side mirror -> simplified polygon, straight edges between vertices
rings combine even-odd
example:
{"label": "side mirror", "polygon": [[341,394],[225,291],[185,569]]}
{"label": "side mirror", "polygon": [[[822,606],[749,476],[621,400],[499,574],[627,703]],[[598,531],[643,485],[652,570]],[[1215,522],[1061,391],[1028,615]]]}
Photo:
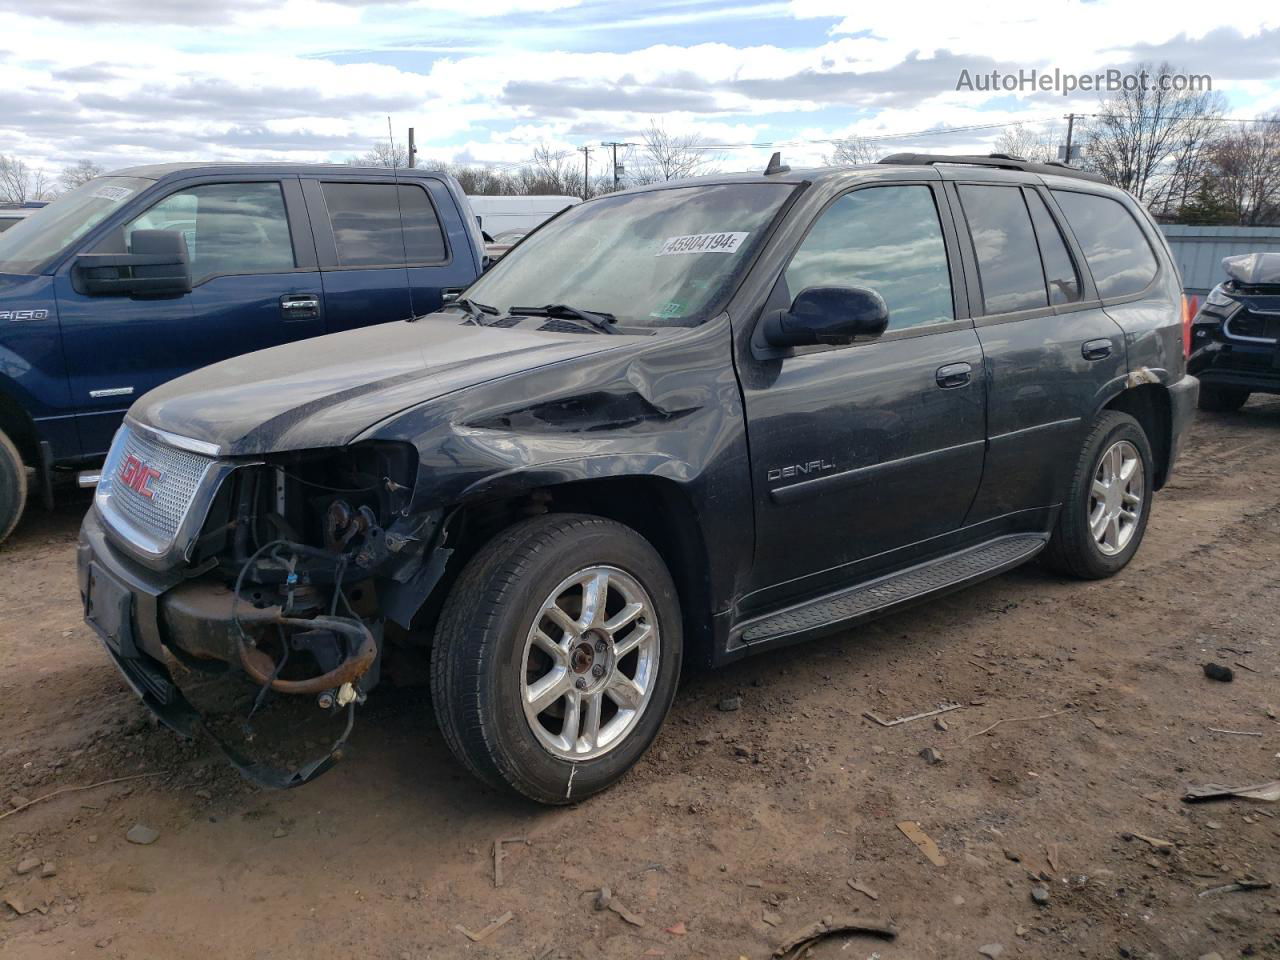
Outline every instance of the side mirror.
{"label": "side mirror", "polygon": [[73,267],[73,275],[77,288],[90,296],[127,296],[143,298],[171,297],[189,293],[193,287],[185,237],[181,231],[151,230],[135,230],[130,237],[131,252],[126,254],[82,254],[76,258]]}
{"label": "side mirror", "polygon": [[889,320],[889,311],[882,297],[874,290],[858,287],[810,287],[798,293],[789,311],[779,310],[765,318],[763,331],[765,340],[771,346],[780,348],[821,344],[847,344],[859,337],[879,337],[885,330]]}

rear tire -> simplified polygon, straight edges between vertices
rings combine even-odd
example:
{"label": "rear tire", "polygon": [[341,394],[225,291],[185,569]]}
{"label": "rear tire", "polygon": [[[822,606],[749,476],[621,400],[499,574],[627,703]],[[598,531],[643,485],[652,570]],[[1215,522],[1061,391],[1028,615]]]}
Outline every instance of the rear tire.
{"label": "rear tire", "polygon": [[432,651],[431,692],[439,727],[455,756],[480,779],[546,804],[570,804],[608,787],[622,777],[650,745],[670,708],[679,676],[683,643],[680,607],[674,583],[658,552],[634,530],[613,521],[588,515],[558,514],[525,520],[498,535],[467,564],[443,605]]}
{"label": "rear tire", "polygon": [[1081,450],[1066,499],[1062,507],[1049,544],[1043,556],[1047,566],[1059,572],[1083,579],[1108,578],[1123,569],[1135,554],[1143,538],[1149,517],[1153,488],[1154,466],[1149,440],[1136,418],[1117,411],[1105,411],[1099,416]]}
{"label": "rear tire", "polygon": [[1240,409],[1247,401],[1250,395],[1250,391],[1239,389],[1206,386],[1202,384],[1200,389],[1198,404],[1200,410],[1208,412],[1234,412]]}
{"label": "rear tire", "polygon": [[4,541],[14,529],[22,515],[26,502],[28,490],[28,482],[26,468],[17,449],[7,435],[0,431],[0,542]]}

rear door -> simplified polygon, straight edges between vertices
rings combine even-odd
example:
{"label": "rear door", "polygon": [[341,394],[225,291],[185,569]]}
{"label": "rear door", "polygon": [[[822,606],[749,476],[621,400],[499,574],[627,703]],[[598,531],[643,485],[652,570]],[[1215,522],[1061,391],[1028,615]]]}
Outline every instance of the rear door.
{"label": "rear door", "polygon": [[115,227],[83,253],[128,252],[134,230],[176,230],[185,234],[194,287],[188,295],[159,299],[89,296],[76,288],[68,262],[57,278],[57,296],[70,386],[83,452],[87,457],[104,454],[125,411],[139,395],[179,375],[229,357],[323,333],[323,307],[314,251],[296,176],[244,176],[180,182],[147,207]]}
{"label": "rear door", "polygon": [[981,375],[982,353],[971,321],[955,296],[963,290],[950,214],[938,182],[894,182],[858,187],[833,200],[817,218],[779,278],[765,310],[789,306],[796,295],[809,287],[860,286],[878,291],[889,308],[889,326],[883,336],[842,346],[803,347],[777,358],[740,356],[756,502],[757,548],[745,610],[771,607],[837,588],[902,560],[894,552],[958,529],[978,487],[983,464],[985,400]]}
{"label": "rear door", "polygon": [[316,230],[317,250],[321,267],[328,328],[330,332],[423,315],[441,307],[443,291],[461,290],[474,275],[474,269],[461,272],[455,262],[428,184],[421,178],[401,179],[399,183],[389,177],[381,180],[312,178],[302,181],[309,211]]}
{"label": "rear door", "polygon": [[960,230],[972,281],[969,287],[989,385],[988,449],[982,484],[967,521],[971,524],[1008,516],[1015,525],[1021,512],[1028,528],[1040,526],[1045,518],[1040,511],[1061,501],[1094,412],[1127,372],[1123,331],[1104,311],[1080,252],[1060,225],[1047,191],[1029,177],[1022,184],[1005,178],[980,180],[948,184],[958,200],[967,229]]}

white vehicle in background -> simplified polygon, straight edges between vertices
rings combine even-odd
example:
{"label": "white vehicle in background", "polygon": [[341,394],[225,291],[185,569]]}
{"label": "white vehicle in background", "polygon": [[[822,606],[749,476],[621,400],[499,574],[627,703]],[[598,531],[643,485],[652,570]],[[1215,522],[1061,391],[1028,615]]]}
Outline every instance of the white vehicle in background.
{"label": "white vehicle in background", "polygon": [[47,201],[28,201],[21,203],[0,203],[0,233],[10,228],[39,209],[46,205]]}
{"label": "white vehicle in background", "polygon": [[567,207],[580,203],[580,198],[566,195],[525,195],[521,196],[468,196],[468,200],[486,241],[486,252],[490,259],[498,259],[518,240]]}

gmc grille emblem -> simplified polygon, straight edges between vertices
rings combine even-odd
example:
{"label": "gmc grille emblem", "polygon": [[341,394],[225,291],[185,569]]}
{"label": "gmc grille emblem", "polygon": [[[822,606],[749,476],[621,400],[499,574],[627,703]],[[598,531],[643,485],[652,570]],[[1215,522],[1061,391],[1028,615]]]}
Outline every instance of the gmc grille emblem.
{"label": "gmc grille emblem", "polygon": [[124,485],[150,500],[154,496],[153,481],[159,480],[161,476],[160,471],[146,465],[135,456],[130,453],[125,459],[119,471],[119,478]]}

